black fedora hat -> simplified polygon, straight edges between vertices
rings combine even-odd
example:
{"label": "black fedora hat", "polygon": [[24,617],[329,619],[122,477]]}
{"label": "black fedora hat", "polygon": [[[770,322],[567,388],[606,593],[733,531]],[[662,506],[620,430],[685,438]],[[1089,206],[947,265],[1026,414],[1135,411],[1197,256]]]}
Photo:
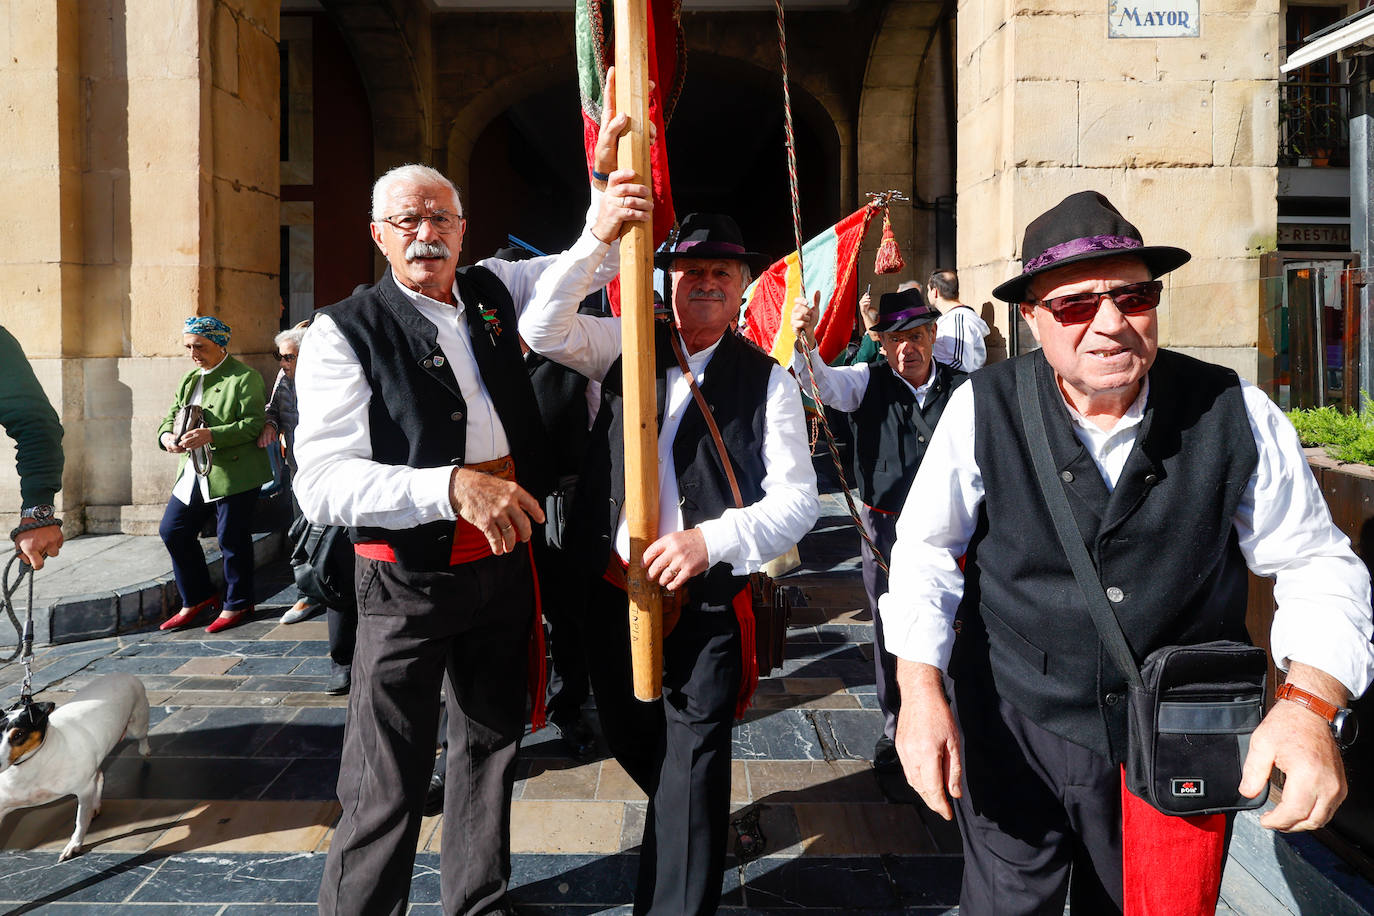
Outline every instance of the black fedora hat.
{"label": "black fedora hat", "polygon": [[916,328],[936,321],[941,313],[929,304],[918,285],[902,291],[882,294],[879,301],[879,320],[872,325],[871,330],[875,332],[895,332]]}
{"label": "black fedora hat", "polygon": [[670,269],[673,261],[680,257],[744,261],[756,270],[772,262],[765,254],[746,250],[740,230],[734,220],[727,215],[707,213],[691,213],[682,220],[678,236],[670,250],[658,252],[655,257],[655,266],[664,269]]}
{"label": "black fedora hat", "polygon": [[1146,264],[1154,279],[1190,261],[1191,254],[1184,249],[1167,246],[1146,246],[1138,229],[1123,217],[1104,195],[1094,191],[1084,191],[1072,194],[1026,226],[1022,246],[1023,271],[1019,276],[1001,284],[992,291],[994,296],[1006,302],[1026,302],[1030,282],[1037,276],[1053,269],[1084,261],[1126,255],[1138,258]]}

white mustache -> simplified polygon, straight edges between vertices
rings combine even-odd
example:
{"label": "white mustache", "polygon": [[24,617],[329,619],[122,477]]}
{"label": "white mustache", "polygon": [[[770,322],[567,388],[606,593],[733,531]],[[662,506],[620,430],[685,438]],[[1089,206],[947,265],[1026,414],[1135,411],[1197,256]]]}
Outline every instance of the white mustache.
{"label": "white mustache", "polygon": [[450,250],[442,240],[427,242],[422,241],[417,238],[409,244],[405,252],[405,257],[408,262],[421,258],[433,258],[446,259],[451,256]]}

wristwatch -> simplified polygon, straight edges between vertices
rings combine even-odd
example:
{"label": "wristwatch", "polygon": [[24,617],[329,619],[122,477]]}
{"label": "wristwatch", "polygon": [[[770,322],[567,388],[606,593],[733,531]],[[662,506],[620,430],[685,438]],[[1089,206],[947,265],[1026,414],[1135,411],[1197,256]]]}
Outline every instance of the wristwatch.
{"label": "wristwatch", "polygon": [[1303,706],[1327,720],[1337,743],[1342,749],[1349,748],[1354,742],[1358,734],[1358,721],[1352,709],[1338,707],[1316,695],[1286,682],[1278,688],[1275,694],[1276,700],[1288,700]]}
{"label": "wristwatch", "polygon": [[55,517],[55,510],[54,506],[45,504],[39,504],[21,510],[21,520],[47,521]]}

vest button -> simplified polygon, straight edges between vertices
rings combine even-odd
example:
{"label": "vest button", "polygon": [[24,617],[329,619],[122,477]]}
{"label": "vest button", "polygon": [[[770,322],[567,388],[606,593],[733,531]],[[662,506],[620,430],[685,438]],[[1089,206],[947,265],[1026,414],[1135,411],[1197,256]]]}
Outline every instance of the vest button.
{"label": "vest button", "polygon": [[1109,692],[1104,696],[1104,700],[1107,705],[1116,705],[1122,698],[1120,693],[1114,692]]}
{"label": "vest button", "polygon": [[1074,481],[1074,475],[1072,471],[1067,469],[1060,472],[1060,479],[1067,483]]}
{"label": "vest button", "polygon": [[1123,601],[1125,596],[1123,591],[1118,587],[1113,586],[1106,589],[1106,595],[1111,602],[1118,603]]}
{"label": "vest button", "polygon": [[435,362],[431,359],[427,358],[422,361],[422,367],[428,369],[433,368]]}
{"label": "vest button", "polygon": [[455,411],[450,415],[451,420],[456,421],[461,421],[464,415],[462,411]]}
{"label": "vest button", "polygon": [[922,443],[926,443],[926,439],[924,435],[918,435],[918,442]]}
{"label": "vest button", "polygon": [[1150,473],[1145,476],[1144,481],[1146,484],[1152,486],[1158,483],[1159,478],[1156,474]]}

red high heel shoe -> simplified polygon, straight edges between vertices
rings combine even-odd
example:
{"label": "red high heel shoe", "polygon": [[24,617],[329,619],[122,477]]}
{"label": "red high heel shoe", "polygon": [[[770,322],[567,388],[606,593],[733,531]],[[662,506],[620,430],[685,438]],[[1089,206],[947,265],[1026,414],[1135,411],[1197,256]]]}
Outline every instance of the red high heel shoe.
{"label": "red high heel shoe", "polygon": [[232,616],[227,617],[223,616],[217,617],[206,629],[207,633],[214,634],[239,624],[249,612],[253,610],[253,606],[249,606],[236,612],[231,612]]}
{"label": "red high heel shoe", "polygon": [[164,631],[180,629],[188,625],[205,610],[212,607],[218,609],[222,602],[217,595],[188,608],[184,607],[177,613],[160,625],[159,629]]}

